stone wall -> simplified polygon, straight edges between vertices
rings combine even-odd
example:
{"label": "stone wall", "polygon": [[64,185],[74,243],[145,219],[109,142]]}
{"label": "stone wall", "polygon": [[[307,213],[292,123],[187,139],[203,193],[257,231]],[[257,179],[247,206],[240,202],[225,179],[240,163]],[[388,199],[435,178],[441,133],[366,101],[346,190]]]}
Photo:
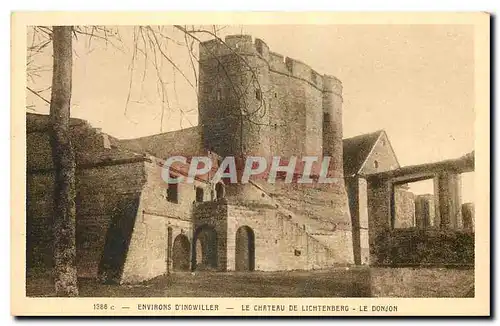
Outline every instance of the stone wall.
{"label": "stone wall", "polygon": [[352,177],[347,179],[346,183],[346,187],[348,194],[349,202],[349,206],[351,214],[352,222],[353,251],[355,264],[360,265],[360,264],[367,265],[370,263],[369,250],[369,238],[368,203],[367,184],[366,179],[359,177]]}
{"label": "stone wall", "polygon": [[410,228],[416,226],[415,221],[415,205],[414,194],[405,187],[399,186],[394,187],[394,205],[393,228]]}
{"label": "stone wall", "polygon": [[[119,214],[125,214],[127,219],[135,219],[134,198],[138,198],[145,179],[143,164],[145,158],[110,147],[105,144],[106,136],[84,123],[73,121],[72,132],[77,161],[76,182],[76,225],[77,266],[80,277],[96,277],[103,267],[102,263],[114,266],[114,262],[106,262],[105,248],[110,225],[122,219]],[[28,116],[27,151],[27,241],[27,263],[30,270],[35,267],[48,268],[52,267],[53,233],[53,200],[54,176],[48,131],[46,127],[47,116]],[[112,254],[118,257],[118,252]]]}
{"label": "stone wall", "polygon": [[[331,76],[322,76],[302,62],[271,52],[263,41],[257,38],[253,44],[251,36],[245,35],[226,36],[225,45],[216,40],[200,43],[199,114],[199,120],[202,127],[205,146],[221,155],[256,154],[267,157],[271,155],[291,156],[310,155],[322,156],[324,147],[333,148],[328,154],[336,158],[335,171],[342,177],[342,86],[339,80]],[[323,129],[324,113],[328,113],[330,123],[326,132]]]}
{"label": "stone wall", "polygon": [[393,213],[391,209],[391,193],[392,183],[387,180],[374,177],[368,179],[368,193],[370,228],[370,260],[373,265],[408,265],[431,264],[437,265],[456,264],[461,265],[474,264],[474,233],[450,229],[430,229],[422,230],[414,228],[402,229],[395,229],[391,224],[391,217]]}
{"label": "stone wall", "polygon": [[202,129],[200,125],[192,127],[165,133],[158,134],[132,139],[126,139],[120,140],[120,144],[138,153],[148,153],[161,159],[167,159],[168,157],[181,155],[182,156],[194,156],[204,153],[202,134]]}
{"label": "stone wall", "polygon": [[475,227],[475,214],[474,203],[463,203],[461,209],[462,210],[463,228],[466,230],[474,231]]}
{"label": "stone wall", "polygon": [[377,265],[405,266],[426,265],[434,265],[438,266],[451,265],[474,265],[474,233],[454,230],[434,230],[430,229],[426,230],[412,229],[395,229],[393,230],[388,230],[378,233],[375,240],[376,244],[373,249],[373,255],[376,256]]}
{"label": "stone wall", "polygon": [[474,268],[424,268],[420,267],[418,268],[374,268],[370,270],[371,286],[371,296],[376,297],[427,298],[432,298],[449,297],[453,298],[468,297],[474,297]]}
{"label": "stone wall", "polygon": [[[191,246],[193,241],[193,225],[192,218],[194,203],[196,199],[196,188],[204,189],[204,200],[210,200],[210,185],[204,182],[196,180],[193,184],[181,183],[177,185],[177,202],[169,201],[167,194],[168,185],[161,178],[161,166],[154,162],[145,164],[146,181],[142,189],[138,211],[138,216],[134,225],[131,237],[130,246],[121,279],[121,283],[133,283],[152,278],[172,270],[173,264],[173,244],[179,235],[186,236]],[[171,237],[169,240],[168,231],[171,227]],[[188,252],[189,260],[192,253]]]}
{"label": "stone wall", "polygon": [[[202,250],[214,252],[215,258],[215,266],[209,266],[210,268],[214,268],[219,271],[226,271],[228,268],[227,243],[228,225],[228,209],[227,202],[224,198],[219,200],[210,202],[198,203],[196,204],[193,217],[194,227],[194,239],[196,247],[196,251],[200,249],[197,244],[198,237],[202,237],[205,231],[208,236],[209,232],[214,232],[208,237],[212,239],[205,239],[210,242],[202,244]],[[203,256],[198,252],[193,252],[193,263],[196,261],[195,269],[199,268],[199,260],[198,258]]]}
{"label": "stone wall", "polygon": [[437,218],[435,203],[436,200],[434,194],[425,194],[416,196],[415,201],[415,213],[416,227],[423,229],[431,227],[435,227],[439,225]]}
{"label": "stone wall", "polygon": [[240,228],[245,226],[251,229],[255,237],[255,269],[262,271],[316,269],[334,266],[339,264],[336,248],[329,248],[310,235],[304,227],[294,222],[287,216],[282,215],[278,210],[266,208],[250,208],[242,206],[230,206],[228,211],[227,244],[227,270],[235,270],[236,264],[236,233]]}

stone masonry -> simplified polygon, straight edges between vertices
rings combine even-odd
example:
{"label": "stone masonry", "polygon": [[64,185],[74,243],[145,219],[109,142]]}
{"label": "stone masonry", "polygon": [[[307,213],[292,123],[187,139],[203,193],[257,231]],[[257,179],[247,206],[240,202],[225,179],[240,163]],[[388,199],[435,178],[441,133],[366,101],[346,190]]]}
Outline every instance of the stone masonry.
{"label": "stone masonry", "polygon": [[[250,271],[307,270],[349,265],[380,263],[383,254],[377,254],[378,237],[399,222],[390,220],[395,208],[401,216],[401,223],[410,219],[413,226],[422,222],[415,215],[413,194],[403,190],[395,195],[396,209],[392,204],[394,179],[390,173],[401,169],[385,132],[381,131],[344,140],[342,136],[342,84],[336,77],[320,74],[302,62],[272,52],[264,42],[246,35],[226,36],[224,43],[214,40],[201,43],[199,57],[199,126],[135,139],[119,140],[92,127],[83,120],[71,119],[71,132],[76,154],[77,222],[76,232],[78,274],[82,277],[100,278],[103,282],[136,283],[167,273],[208,270],[223,271]],[[280,156],[284,164],[290,157],[317,156],[320,162],[325,155],[331,157],[327,175],[337,180],[331,184],[310,184],[285,183],[280,176],[274,185],[256,177],[245,184],[231,184],[226,181],[212,182],[209,177],[213,172],[196,178],[193,183],[167,184],[161,177],[165,158],[180,155],[188,157],[209,156],[217,167],[226,156],[235,156],[239,170],[247,156],[264,156],[270,164],[272,156]],[[53,171],[48,132],[48,116],[27,113],[27,260],[28,272],[52,267],[52,211]],[[446,172],[433,173],[439,188],[437,200],[445,206],[437,214],[443,227],[464,227],[474,229],[469,206],[458,207],[460,194],[456,192],[460,181],[453,171]],[[171,177],[185,176],[188,170],[188,162],[174,165],[170,170]],[[312,177],[317,179],[319,170],[315,166]],[[300,177],[300,169],[295,169],[294,178]]]}
{"label": "stone masonry", "polygon": [[[215,40],[200,44],[199,107],[199,126],[174,132],[128,140],[118,140],[93,128],[83,121],[74,119],[72,129],[77,157],[77,242],[79,275],[120,283],[134,283],[174,271],[213,269],[221,271],[234,270],[285,270],[322,268],[353,263],[351,218],[344,183],[342,157],[342,85],[335,77],[322,75],[300,62],[271,52],[263,41],[246,36],[228,36],[223,44]],[[161,178],[162,161],[172,155],[197,156],[211,155],[219,160],[230,155],[242,159],[249,155],[280,156],[285,160],[291,156],[315,155],[321,159],[325,154],[332,157],[328,171],[329,177],[337,177],[338,183],[326,186],[302,187],[296,184],[288,185],[279,180],[274,186],[257,180],[248,184],[213,184],[203,178],[192,184],[167,185]],[[27,114],[28,148],[28,262],[32,268],[51,266],[51,190],[53,186],[51,160],[46,116]],[[170,172],[175,176],[186,174],[187,166],[180,165]]]}

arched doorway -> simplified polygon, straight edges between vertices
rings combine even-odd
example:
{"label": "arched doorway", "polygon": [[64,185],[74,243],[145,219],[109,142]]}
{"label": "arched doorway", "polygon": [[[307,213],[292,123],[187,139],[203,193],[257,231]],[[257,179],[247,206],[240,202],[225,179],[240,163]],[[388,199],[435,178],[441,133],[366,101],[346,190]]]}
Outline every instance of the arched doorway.
{"label": "arched doorway", "polygon": [[236,233],[235,254],[235,267],[236,271],[253,271],[255,268],[255,236],[253,230],[247,226],[243,226],[238,229]]}
{"label": "arched doorway", "polygon": [[204,225],[197,228],[195,234],[194,238],[193,267],[194,270],[206,270],[215,269],[218,267],[217,260],[217,249],[218,243],[217,234],[214,227],[208,225]]}
{"label": "arched doorway", "polygon": [[173,243],[173,251],[172,255],[173,265],[173,271],[188,271],[190,266],[190,243],[188,237],[180,233],[175,239]]}

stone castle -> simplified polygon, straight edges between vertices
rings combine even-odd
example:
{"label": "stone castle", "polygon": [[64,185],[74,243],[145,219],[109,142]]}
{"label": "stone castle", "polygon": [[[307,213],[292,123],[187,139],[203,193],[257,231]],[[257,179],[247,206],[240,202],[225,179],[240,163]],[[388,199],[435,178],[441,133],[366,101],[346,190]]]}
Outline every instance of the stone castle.
{"label": "stone castle", "polygon": [[[441,189],[452,189],[438,186],[435,196],[415,202],[413,195],[403,188],[394,190],[391,173],[402,171],[386,133],[382,131],[342,140],[342,84],[337,78],[320,74],[305,64],[270,51],[262,40],[243,35],[226,36],[225,41],[211,40],[200,44],[199,95],[199,126],[135,139],[119,140],[92,127],[83,120],[72,119],[72,130],[77,162],[77,258],[79,276],[123,283],[139,282],[173,271],[215,270],[220,271],[263,271],[315,269],[362,264],[386,263],[391,249],[379,236],[387,231],[396,244],[401,235],[390,231],[401,227],[425,229],[435,225],[434,203],[439,203]],[[340,181],[332,184],[309,186],[279,181],[275,184],[255,180],[247,184],[211,183],[208,179],[197,178],[193,184],[168,185],[160,178],[163,160],[174,155],[193,156],[211,156],[216,162],[229,155],[242,159],[248,156],[279,157],[302,156],[331,157],[328,173]],[[29,269],[51,266],[52,235],[51,222],[53,176],[47,116],[27,114],[27,260]],[[473,161],[466,157],[440,166],[427,166],[427,178],[439,178],[445,172],[454,171],[456,175],[473,169]],[[465,205],[466,213],[455,210],[460,201],[455,191],[454,214],[442,209],[438,215],[454,221],[472,215],[473,207]],[[439,263],[470,263],[471,256],[450,257],[447,252],[432,258]],[[177,166],[170,174],[181,175],[186,173],[187,166]],[[423,176],[402,180],[398,174],[399,186]],[[412,256],[409,262],[417,263],[423,259]],[[456,222],[453,228],[463,229],[464,223]],[[471,233],[454,230],[462,235],[467,239]],[[402,237],[416,236],[407,232]]]}

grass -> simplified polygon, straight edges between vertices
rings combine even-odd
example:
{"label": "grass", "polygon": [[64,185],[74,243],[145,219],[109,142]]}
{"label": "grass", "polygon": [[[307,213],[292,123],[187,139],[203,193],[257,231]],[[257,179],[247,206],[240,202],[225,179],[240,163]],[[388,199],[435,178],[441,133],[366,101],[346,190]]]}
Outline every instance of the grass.
{"label": "grass", "polygon": [[[474,269],[409,268],[382,268],[352,267],[310,271],[250,272],[217,272],[207,271],[192,273],[176,273],[161,276],[139,284],[129,285],[104,285],[93,279],[79,279],[79,291],[81,297],[474,297]],[[26,295],[36,297],[55,296],[53,282],[48,274],[39,273],[27,277]]]}
{"label": "grass", "polygon": [[[370,291],[369,270],[364,268],[358,268],[350,269],[341,268],[328,270],[308,271],[268,272],[219,272],[175,273],[158,277],[143,283],[134,285],[109,285],[101,284],[93,279],[79,279],[80,296],[85,297],[370,297]],[[54,296],[52,279],[46,274],[27,277],[27,296]]]}

